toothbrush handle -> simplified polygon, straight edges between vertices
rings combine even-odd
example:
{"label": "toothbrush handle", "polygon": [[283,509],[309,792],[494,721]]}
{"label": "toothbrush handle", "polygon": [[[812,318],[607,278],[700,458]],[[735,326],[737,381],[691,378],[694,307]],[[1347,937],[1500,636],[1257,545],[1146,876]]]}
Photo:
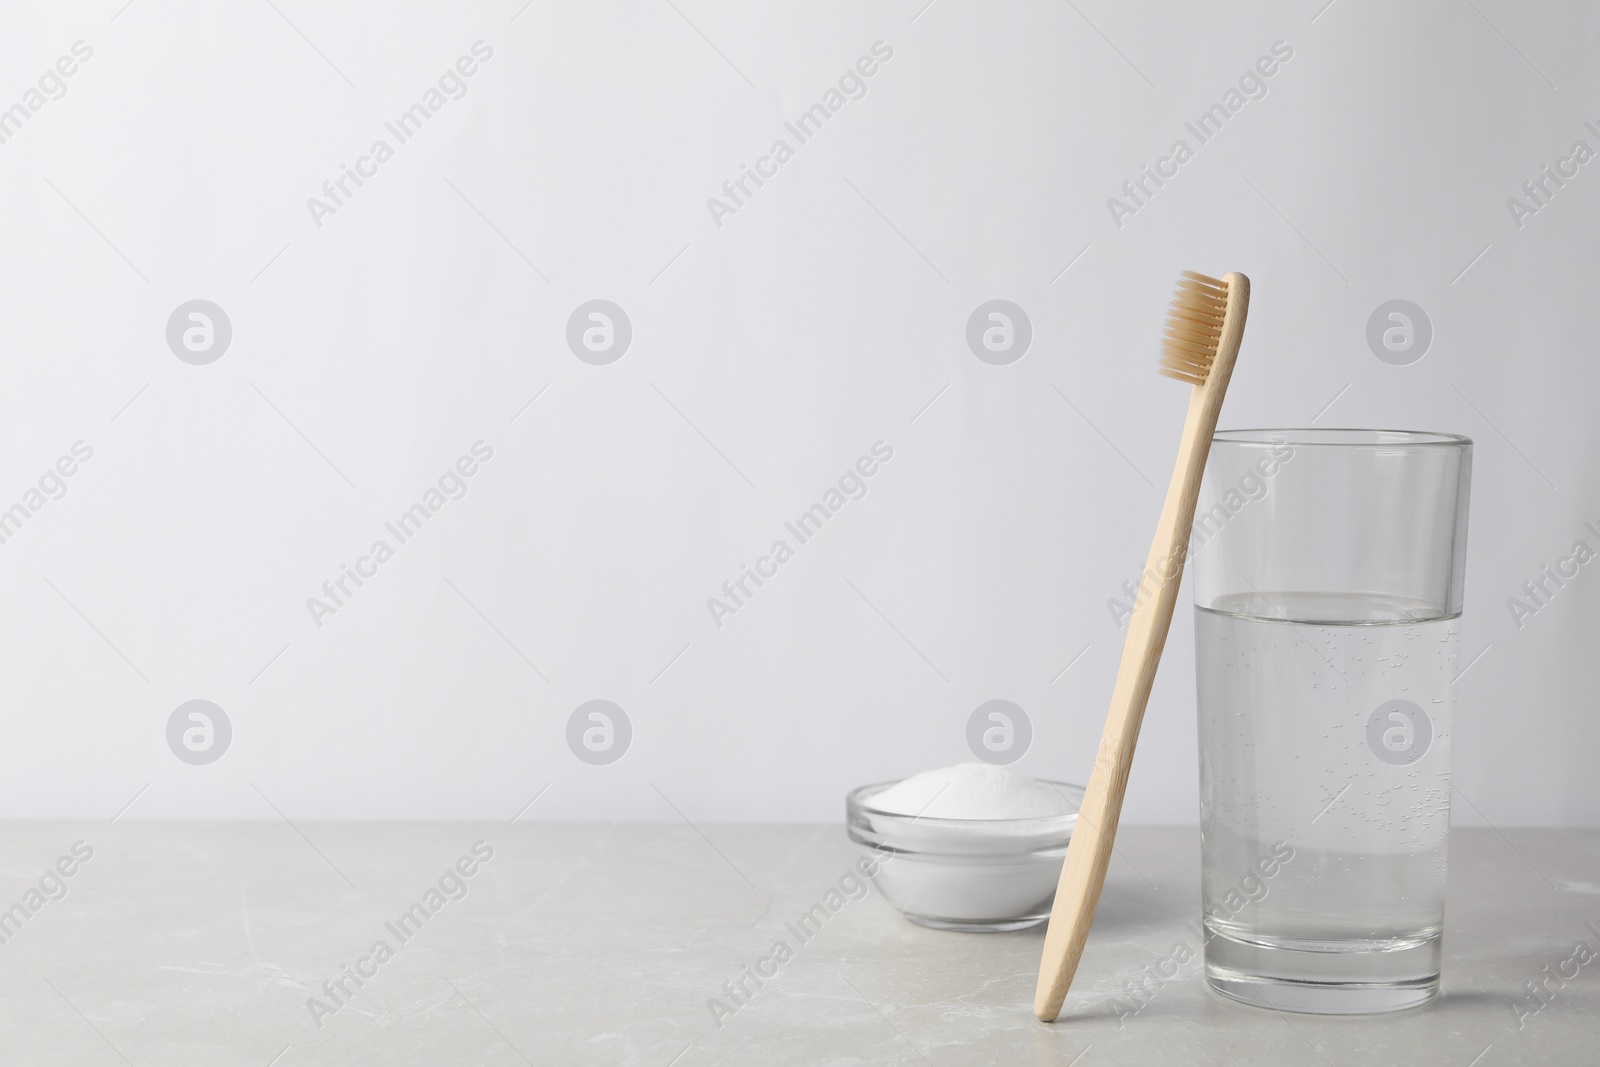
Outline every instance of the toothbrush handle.
{"label": "toothbrush handle", "polygon": [[[1229,274],[1230,304],[1216,355],[1205,384],[1193,389],[1174,472],[1144,570],[1098,752],[1062,870],[1043,949],[1034,1008],[1039,1019],[1052,1022],[1060,1012],[1084,948],[1114,848],[1114,840],[1139,731],[1175,607],[1205,463],[1243,331],[1250,285],[1242,274]],[[1231,296],[1240,295],[1235,315]]]}

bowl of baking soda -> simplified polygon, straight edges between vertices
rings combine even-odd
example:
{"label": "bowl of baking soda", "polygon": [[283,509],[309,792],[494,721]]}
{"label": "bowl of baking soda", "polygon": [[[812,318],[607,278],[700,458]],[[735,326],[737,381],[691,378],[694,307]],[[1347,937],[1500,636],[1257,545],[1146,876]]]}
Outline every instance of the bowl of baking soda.
{"label": "bowl of baking soda", "polygon": [[1084,790],[1081,786],[1032,778],[1008,767],[969,762],[900,780],[862,786],[847,794],[847,835],[864,850],[874,881],[887,900],[913,922],[938,929],[981,932],[1021,930],[1047,921]]}

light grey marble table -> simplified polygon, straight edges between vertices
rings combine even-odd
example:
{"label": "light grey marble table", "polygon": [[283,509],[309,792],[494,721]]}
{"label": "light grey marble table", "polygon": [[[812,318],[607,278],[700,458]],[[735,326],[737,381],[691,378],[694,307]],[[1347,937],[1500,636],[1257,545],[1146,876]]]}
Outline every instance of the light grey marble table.
{"label": "light grey marble table", "polygon": [[[308,1065],[723,1064],[1197,1064],[1474,1065],[1600,1063],[1600,961],[1569,964],[1580,942],[1600,953],[1600,831],[1455,831],[1452,844],[1443,998],[1423,1009],[1386,1017],[1322,1018],[1252,1009],[1211,994],[1199,973],[1197,918],[1198,839],[1193,829],[1125,828],[1077,982],[1061,1022],[1041,1025],[1029,1011],[1042,933],[984,935],[937,932],[906,923],[876,893],[845,903],[802,945],[784,927],[826,897],[855,858],[840,826],[206,823],[6,823],[0,842],[0,1064],[300,1067]],[[1115,998],[1181,942],[1197,951],[1173,979],[1147,987],[1136,1014]],[[794,953],[736,1005],[725,989],[784,937]]]}

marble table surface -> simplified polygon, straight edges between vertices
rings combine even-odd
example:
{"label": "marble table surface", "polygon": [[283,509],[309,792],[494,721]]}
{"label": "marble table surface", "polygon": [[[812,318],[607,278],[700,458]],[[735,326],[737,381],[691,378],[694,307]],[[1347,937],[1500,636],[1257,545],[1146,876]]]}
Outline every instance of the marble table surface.
{"label": "marble table surface", "polygon": [[[691,1067],[714,1064],[1328,1064],[1473,1066],[1600,1063],[1600,957],[1582,965],[1580,943],[1600,954],[1600,831],[1458,830],[1453,833],[1442,997],[1430,1006],[1393,1016],[1332,1018],[1282,1014],[1233,1003],[1206,989],[1197,953],[1198,839],[1194,829],[1125,827],[1074,991],[1058,1024],[1039,1024],[1029,1011],[1042,933],[968,934],[933,931],[906,922],[875,893],[849,902],[732,1012],[711,1010],[731,983],[848,872],[855,855],[840,825],[123,823],[7,822],[0,840],[0,1063],[94,1067],[603,1064]],[[1120,1018],[1116,996],[1183,941],[1196,957]]]}

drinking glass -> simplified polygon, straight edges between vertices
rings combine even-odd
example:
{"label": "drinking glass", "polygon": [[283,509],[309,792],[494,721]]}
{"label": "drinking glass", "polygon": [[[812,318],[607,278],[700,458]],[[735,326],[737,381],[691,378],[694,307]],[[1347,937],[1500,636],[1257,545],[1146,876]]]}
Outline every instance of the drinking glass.
{"label": "drinking glass", "polygon": [[1391,1011],[1423,1004],[1438,993],[1446,869],[1454,686],[1457,672],[1472,444],[1466,437],[1426,432],[1338,429],[1226,430],[1215,435],[1190,543],[1195,594],[1206,978],[1227,997],[1277,1009],[1329,1014]]}

